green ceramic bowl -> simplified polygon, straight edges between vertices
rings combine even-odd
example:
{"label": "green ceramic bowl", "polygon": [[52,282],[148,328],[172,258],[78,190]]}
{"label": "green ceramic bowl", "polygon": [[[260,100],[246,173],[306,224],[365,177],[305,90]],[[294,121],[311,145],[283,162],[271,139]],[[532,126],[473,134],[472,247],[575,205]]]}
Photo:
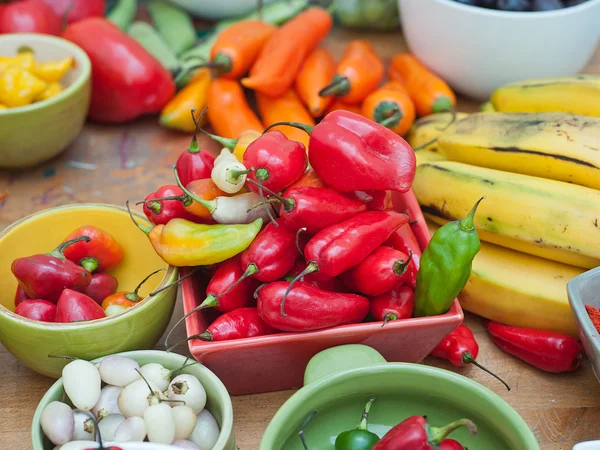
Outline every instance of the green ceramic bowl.
{"label": "green ceramic bowl", "polygon": [[[155,253],[146,236],[133,225],[125,209],[117,206],[94,204],[78,204],[49,209],[27,217],[13,224],[0,233],[0,341],[23,364],[44,375],[59,379],[63,367],[68,361],[47,356],[56,355],[73,356],[89,360],[117,352],[153,348],[161,337],[169,323],[176,299],[176,288],[172,288],[144,300],[130,310],[115,316],[92,321],[67,324],[37,322],[14,314],[14,295],[17,283],[10,269],[12,261],[16,258],[50,251],[79,226],[92,224],[112,234],[124,248],[124,260],[111,272],[119,281],[119,290],[132,290],[146,275],[159,268],[167,266]],[[151,278],[139,291],[143,298],[158,287],[174,282],[178,275],[178,269],[169,266],[162,279],[160,275]],[[145,219],[137,215],[137,220],[147,224]]]}
{"label": "green ceramic bowl", "polygon": [[73,56],[76,66],[70,70],[61,81],[66,89],[55,97],[22,107],[0,110],[0,169],[19,169],[35,166],[55,156],[64,150],[80,133],[87,115],[91,94],[91,63],[85,52],[73,43],[51,35],[19,33],[0,35],[0,56],[14,56],[19,47],[28,46],[34,50],[37,61],[54,61]]}
{"label": "green ceramic bowl", "polygon": [[[224,385],[214,373],[199,363],[182,370],[182,372],[196,376],[207,391],[207,403],[206,407],[213,415],[219,424],[221,432],[218,440],[212,450],[236,450],[233,426],[233,409],[231,399]],[[40,426],[40,419],[43,409],[52,401],[61,401],[64,392],[61,378],[49,388],[39,404],[34,415],[31,432],[33,450],[51,450],[55,447],[45,438]],[[159,363],[168,369],[172,370],[180,367],[190,361],[180,354],[151,350],[146,351],[135,351],[122,353],[118,355],[134,359],[141,365],[152,363]],[[103,358],[99,358],[91,362],[98,362]]]}
{"label": "green ceramic bowl", "polygon": [[463,428],[450,436],[471,449],[500,450],[540,450],[539,445],[526,423],[508,404],[493,392],[477,383],[455,373],[423,365],[403,363],[389,363],[376,351],[369,347],[361,345],[348,345],[331,348],[318,354],[308,363],[305,374],[305,386],[291,397],[278,411],[269,425],[258,450],[303,450],[298,432],[301,425],[313,409],[318,412],[305,429],[304,435],[311,450],[331,450],[336,437],[343,431],[356,428],[365,404],[370,396],[375,396],[376,400],[369,415],[369,429],[381,437],[393,426],[412,415],[426,415],[432,426],[441,426],[463,417],[473,420],[477,425],[479,430],[476,436],[471,436]]}

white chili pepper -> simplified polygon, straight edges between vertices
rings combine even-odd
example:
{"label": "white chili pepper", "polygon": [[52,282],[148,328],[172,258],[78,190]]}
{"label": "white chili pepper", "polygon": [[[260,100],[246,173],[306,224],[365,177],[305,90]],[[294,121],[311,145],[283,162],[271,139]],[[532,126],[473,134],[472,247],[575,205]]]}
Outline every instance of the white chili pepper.
{"label": "white chili pepper", "polygon": [[194,429],[197,422],[197,417],[193,410],[189,406],[182,405],[173,407],[172,412],[175,425],[175,440],[183,440],[188,438]]}
{"label": "white chili pepper", "polygon": [[147,432],[145,422],[141,417],[130,417],[121,423],[117,428],[115,432],[114,441],[119,442],[142,442],[146,437]]}
{"label": "white chili pepper", "polygon": [[58,401],[53,401],[46,406],[42,413],[40,421],[41,427],[44,433],[53,444],[58,445],[62,445],[72,440],[74,431],[74,414],[70,407],[66,404]]}
{"label": "white chili pepper", "polygon": [[99,443],[92,441],[78,440],[76,441],[72,441],[60,446],[55,447],[54,450],[83,450],[91,448],[94,449],[99,447]]}
{"label": "white chili pepper", "polygon": [[223,148],[215,160],[211,174],[211,178],[217,187],[223,191],[231,194],[239,192],[244,186],[246,179],[246,174],[250,172],[247,169],[227,148]]}
{"label": "white chili pepper", "polygon": [[74,431],[72,439],[75,440],[95,440],[96,432],[96,425],[93,417],[91,413],[88,411],[73,410],[74,418]]}
{"label": "white chili pepper", "polygon": [[142,417],[144,412],[149,406],[157,404],[162,400],[166,400],[166,398],[159,388],[151,383],[148,383],[142,379],[133,382],[124,388],[119,395],[118,400],[118,406],[122,415],[127,418],[135,416]]}
{"label": "white chili pepper", "polygon": [[188,439],[203,449],[211,450],[218,440],[220,433],[219,427],[213,415],[206,408],[197,415],[197,423],[192,433]]}
{"label": "white chili pepper", "polygon": [[107,384],[115,386],[124,387],[141,378],[137,370],[140,367],[136,360],[120,356],[114,355],[106,357],[102,360],[98,369],[102,380]]}
{"label": "white chili pepper", "polygon": [[95,365],[87,361],[78,359],[71,362],[64,367],[62,373],[64,390],[75,407],[80,410],[87,411],[91,410],[97,403],[100,397],[101,389],[101,380],[99,372]]}
{"label": "white chili pepper", "polygon": [[172,372],[160,364],[156,363],[150,363],[141,367],[140,370],[141,374],[145,377],[147,381],[156,385],[159,390],[164,392],[168,387],[170,380],[171,374]]}
{"label": "white chili pepper", "polygon": [[98,428],[102,437],[106,441],[114,441],[116,431],[119,425],[126,420],[125,417],[120,414],[112,414],[107,416],[98,422]]}
{"label": "white chili pepper", "polygon": [[105,417],[112,414],[120,414],[117,401],[122,388],[120,387],[108,385],[101,389],[100,397],[98,401],[91,411],[98,420],[101,420]]}
{"label": "white chili pepper", "polygon": [[172,444],[175,439],[175,425],[171,407],[165,403],[161,403],[159,404],[153,405],[146,409],[143,414],[147,432],[149,442],[165,444]]}
{"label": "white chili pepper", "polygon": [[168,390],[168,399],[176,402],[171,405],[176,406],[181,402],[192,409],[195,414],[197,414],[205,407],[206,401],[206,391],[200,382],[195,376],[187,374],[182,374],[174,378],[169,385]]}
{"label": "white chili pepper", "polygon": [[192,442],[188,440],[177,440],[172,444],[175,448],[176,447],[182,448],[190,450],[202,450],[201,448]]}

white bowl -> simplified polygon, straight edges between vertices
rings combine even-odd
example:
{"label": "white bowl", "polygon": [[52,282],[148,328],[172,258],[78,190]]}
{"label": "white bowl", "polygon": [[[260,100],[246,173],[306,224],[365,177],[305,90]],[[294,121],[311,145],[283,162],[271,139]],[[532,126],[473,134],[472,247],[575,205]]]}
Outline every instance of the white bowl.
{"label": "white bowl", "polygon": [[576,73],[584,67],[594,53],[600,38],[600,0],[590,0],[577,6],[546,12],[506,12],[464,5],[452,0],[399,0],[403,31],[409,48],[420,60],[443,78],[455,89],[461,93],[479,100],[486,100],[496,88],[506,83],[533,78],[562,76]]}
{"label": "white bowl", "polygon": [[[173,3],[184,9],[190,14],[204,18],[214,20],[218,20],[246,15],[257,8],[258,0],[169,0]],[[275,0],[264,0],[264,4],[270,3]]]}

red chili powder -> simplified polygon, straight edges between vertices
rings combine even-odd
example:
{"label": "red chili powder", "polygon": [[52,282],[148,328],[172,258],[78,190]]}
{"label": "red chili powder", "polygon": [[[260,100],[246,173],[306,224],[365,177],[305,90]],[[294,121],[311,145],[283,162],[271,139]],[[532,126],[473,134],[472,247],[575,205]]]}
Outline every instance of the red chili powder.
{"label": "red chili powder", "polygon": [[592,322],[598,332],[599,334],[600,332],[600,309],[594,307],[590,305],[585,305],[585,307]]}

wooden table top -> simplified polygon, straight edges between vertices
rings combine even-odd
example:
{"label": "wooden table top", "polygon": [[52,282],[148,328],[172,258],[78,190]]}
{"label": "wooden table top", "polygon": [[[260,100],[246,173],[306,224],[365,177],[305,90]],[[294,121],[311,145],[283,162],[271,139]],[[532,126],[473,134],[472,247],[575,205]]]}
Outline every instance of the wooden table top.
{"label": "wooden table top", "polygon": [[[75,142],[65,153],[41,167],[20,173],[0,173],[0,192],[7,191],[8,197],[0,203],[0,227],[4,227],[16,220],[45,208],[72,203],[95,202],[122,204],[128,199],[139,200],[159,186],[172,180],[172,167],[179,153],[187,148],[190,136],[171,132],[159,127],[155,117],[148,117],[129,124],[114,126],[88,124]],[[537,437],[543,450],[570,450],[575,443],[600,438],[600,388],[587,359],[576,373],[561,375],[546,374],[504,353],[492,344],[479,318],[468,314],[465,323],[472,328],[480,345],[479,361],[506,380],[513,388],[508,393],[498,381],[474,367],[458,369],[445,362],[429,356],[423,363],[455,371],[472,378],[499,394],[522,415]],[[0,344],[0,450],[25,450],[31,448],[29,434],[34,411],[40,399],[54,380],[38,375],[22,365]],[[266,426],[279,408],[295,391],[283,391],[273,393],[233,397],[236,436],[240,450],[256,450]],[[392,55],[406,49],[400,33],[384,34],[364,33],[361,38],[370,40],[382,58],[388,62]],[[357,35],[346,31],[334,30],[323,44],[339,58],[346,43]],[[600,47],[585,72],[600,73]],[[478,105],[462,99],[458,109],[466,111],[476,110]],[[174,312],[174,320],[182,315],[181,301]],[[204,140],[200,143],[217,150],[215,143]],[[178,338],[183,338],[184,329],[180,326]],[[161,341],[157,348],[164,348]]]}

